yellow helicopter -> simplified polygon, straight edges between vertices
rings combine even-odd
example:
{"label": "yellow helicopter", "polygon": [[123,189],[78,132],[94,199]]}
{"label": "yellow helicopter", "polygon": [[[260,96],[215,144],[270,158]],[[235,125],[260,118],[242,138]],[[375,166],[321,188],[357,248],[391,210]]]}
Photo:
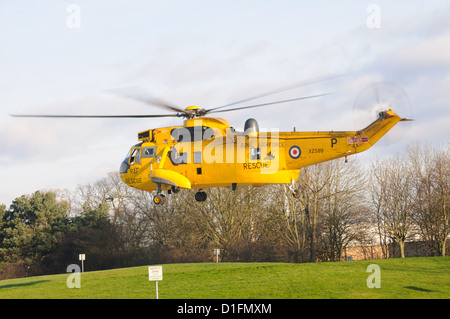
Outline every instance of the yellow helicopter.
{"label": "yellow helicopter", "polygon": [[122,181],[130,186],[145,191],[154,192],[153,202],[158,205],[163,204],[166,200],[164,193],[177,193],[182,189],[197,189],[195,196],[196,201],[206,201],[207,195],[203,189],[214,187],[231,187],[234,191],[238,186],[251,185],[256,187],[268,184],[291,184],[292,195],[299,196],[292,183],[298,178],[301,168],[314,164],[359,153],[370,148],[398,122],[409,120],[400,117],[391,110],[381,111],[375,121],[363,129],[356,131],[333,131],[289,132],[268,131],[260,132],[257,121],[251,118],[245,122],[244,131],[236,131],[226,120],[206,116],[207,114],[225,112],[320,97],[327,94],[314,95],[274,102],[230,108],[231,106],[257,98],[286,90],[274,90],[266,94],[218,107],[207,109],[192,106],[182,109],[157,100],[147,100],[146,102],[177,112],[171,114],[143,115],[11,115],[17,117],[88,118],[143,118],[180,117],[184,118],[184,125],[149,129],[138,133],[138,143],[132,147],[121,164],[119,170]]}

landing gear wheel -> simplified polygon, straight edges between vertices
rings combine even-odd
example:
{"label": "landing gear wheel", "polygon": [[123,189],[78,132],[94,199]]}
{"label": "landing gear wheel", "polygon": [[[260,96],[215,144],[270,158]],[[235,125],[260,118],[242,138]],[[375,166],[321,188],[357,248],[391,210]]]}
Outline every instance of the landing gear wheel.
{"label": "landing gear wheel", "polygon": [[200,191],[196,193],[195,196],[196,201],[201,202],[205,201],[207,198],[207,194],[205,192],[201,191]]}
{"label": "landing gear wheel", "polygon": [[153,200],[154,204],[159,205],[164,204],[166,200],[165,196],[161,194],[156,194],[153,198]]}
{"label": "landing gear wheel", "polygon": [[171,192],[175,194],[179,192],[180,192],[180,188],[177,186],[172,186],[171,191],[173,191]]}
{"label": "landing gear wheel", "polygon": [[293,189],[292,194],[294,198],[299,198],[300,196],[300,195],[298,190],[294,190]]}

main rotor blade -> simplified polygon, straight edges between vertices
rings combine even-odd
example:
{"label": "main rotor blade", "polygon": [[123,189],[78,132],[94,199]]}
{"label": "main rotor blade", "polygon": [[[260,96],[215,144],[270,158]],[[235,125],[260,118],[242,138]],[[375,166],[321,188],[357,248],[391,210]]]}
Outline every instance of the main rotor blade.
{"label": "main rotor blade", "polygon": [[142,98],[142,99],[138,97],[128,96],[128,97],[145,103],[149,105],[159,106],[160,107],[171,110],[176,112],[180,112],[184,113],[186,111],[185,110],[171,105],[163,101],[157,99],[149,98]]}
{"label": "main rotor blade", "polygon": [[179,115],[177,114],[173,114],[151,115],[53,115],[47,114],[43,115],[35,114],[11,114],[9,115],[13,117],[32,118],[147,118],[170,117],[179,117]]}
{"label": "main rotor blade", "polygon": [[339,75],[325,76],[319,77],[314,79],[303,81],[298,82],[288,86],[282,87],[278,89],[273,90],[254,96],[244,99],[231,103],[217,107],[206,110],[206,114],[207,113],[223,108],[250,101],[256,99],[268,96],[298,88],[305,86],[334,79],[345,75],[343,74],[337,74]]}
{"label": "main rotor blade", "polygon": [[[159,99],[151,97],[148,93],[138,87],[134,86],[127,87],[118,89],[107,90],[109,92],[139,101],[149,105],[157,106],[177,112],[183,112],[185,110]],[[135,92],[129,91],[134,89]]]}
{"label": "main rotor blade", "polygon": [[238,107],[230,109],[210,112],[211,113],[217,113],[233,111],[238,110],[260,107],[270,105],[283,103],[308,99],[313,98],[324,96],[332,94],[333,93],[323,93],[325,94],[321,94],[303,97],[285,100],[278,101],[265,103],[253,105]]}

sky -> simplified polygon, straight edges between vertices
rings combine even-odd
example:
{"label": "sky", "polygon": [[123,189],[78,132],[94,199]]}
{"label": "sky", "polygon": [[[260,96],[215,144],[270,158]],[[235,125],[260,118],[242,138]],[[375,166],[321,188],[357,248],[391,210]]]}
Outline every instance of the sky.
{"label": "sky", "polygon": [[[256,0],[225,1],[187,0],[180,1],[118,0],[40,0],[0,0],[0,202],[9,205],[17,197],[40,190],[73,190],[79,185],[91,184],[118,169],[129,148],[137,142],[137,133],[146,129],[183,124],[180,118],[148,119],[38,119],[13,118],[8,114],[161,114],[167,111],[118,94],[122,88],[137,87],[142,94],[167,101],[182,108],[193,105],[209,109],[303,81],[325,78],[330,80],[311,84],[251,102],[260,103],[333,92],[325,97],[221,114],[234,128],[243,128],[246,118],[255,118],[262,129],[285,131],[352,130],[363,128],[376,118],[374,110],[370,111],[374,91],[402,117],[412,117],[416,121],[400,123],[372,148],[357,157],[365,163],[404,151],[406,145],[416,142],[449,145],[450,131],[450,1],[424,1],[278,1]],[[375,90],[382,81],[386,91]]]}

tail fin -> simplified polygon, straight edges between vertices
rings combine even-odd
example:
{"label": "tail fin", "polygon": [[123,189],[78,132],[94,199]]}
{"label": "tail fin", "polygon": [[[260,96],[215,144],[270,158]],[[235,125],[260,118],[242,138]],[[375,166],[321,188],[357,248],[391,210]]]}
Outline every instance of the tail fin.
{"label": "tail fin", "polygon": [[[394,126],[401,121],[411,121],[410,119],[402,118],[395,113],[391,110],[387,110],[379,113],[379,118],[365,128],[359,131],[357,131],[355,137],[352,138],[356,148],[356,152],[361,152],[368,149],[372,146],[382,137]],[[364,141],[364,143],[359,143],[360,141]]]}

